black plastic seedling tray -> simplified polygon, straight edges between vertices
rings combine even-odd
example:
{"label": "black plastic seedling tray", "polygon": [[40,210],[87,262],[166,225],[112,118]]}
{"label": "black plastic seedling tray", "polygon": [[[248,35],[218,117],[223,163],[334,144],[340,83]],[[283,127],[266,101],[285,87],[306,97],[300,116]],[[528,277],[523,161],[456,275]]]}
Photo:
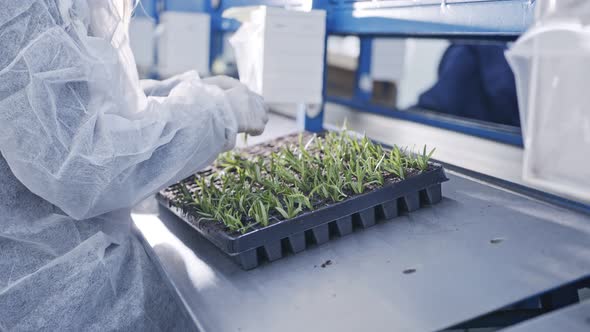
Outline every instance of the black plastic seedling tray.
{"label": "black plastic seedling tray", "polygon": [[409,177],[401,181],[389,184],[366,193],[351,197],[343,201],[304,213],[292,219],[280,221],[260,229],[253,230],[245,234],[230,234],[216,223],[209,221],[202,221],[197,217],[174,206],[163,193],[156,195],[161,205],[170,210],[238,263],[245,270],[256,268],[263,261],[274,261],[289,253],[298,253],[313,245],[322,245],[332,238],[348,235],[355,230],[374,226],[376,222],[389,220],[401,214],[414,211],[425,205],[436,204],[442,199],[441,183],[448,180],[442,166],[433,164],[429,170]]}

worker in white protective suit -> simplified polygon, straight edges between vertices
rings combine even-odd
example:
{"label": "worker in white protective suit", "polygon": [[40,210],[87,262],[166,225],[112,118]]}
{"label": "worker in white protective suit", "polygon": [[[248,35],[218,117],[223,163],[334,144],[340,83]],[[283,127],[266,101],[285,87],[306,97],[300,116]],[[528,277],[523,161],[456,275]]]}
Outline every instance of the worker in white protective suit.
{"label": "worker in white protective suit", "polygon": [[227,78],[199,80],[197,73],[190,72],[163,82],[149,81],[144,83],[148,96],[142,90],[128,39],[128,27],[133,5],[131,0],[0,0],[0,331],[120,331],[186,330],[191,328],[137,238],[130,233],[130,207],[162,188],[186,177],[213,161],[218,154],[233,147],[237,132],[261,134],[268,119],[263,100],[238,82]]}

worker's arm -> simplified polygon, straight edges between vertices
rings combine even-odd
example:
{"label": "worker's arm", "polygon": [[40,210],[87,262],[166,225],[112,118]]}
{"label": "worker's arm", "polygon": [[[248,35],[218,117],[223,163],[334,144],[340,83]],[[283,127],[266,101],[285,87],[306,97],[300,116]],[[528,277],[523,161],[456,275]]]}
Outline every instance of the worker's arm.
{"label": "worker's arm", "polygon": [[29,6],[18,1],[6,3],[10,6],[0,16],[0,37],[3,47],[0,63],[0,150],[18,179],[32,191],[60,208],[74,218],[83,219],[121,208],[129,207],[163,187],[179,180],[209,163],[221,152],[233,146],[239,123],[223,89],[195,80],[187,80],[175,86],[166,98],[146,98],[141,94],[139,84],[128,81],[129,62],[121,61],[121,49],[113,48],[109,41],[87,36],[82,30],[84,21],[72,19],[73,25],[63,26],[53,9],[37,5]]}

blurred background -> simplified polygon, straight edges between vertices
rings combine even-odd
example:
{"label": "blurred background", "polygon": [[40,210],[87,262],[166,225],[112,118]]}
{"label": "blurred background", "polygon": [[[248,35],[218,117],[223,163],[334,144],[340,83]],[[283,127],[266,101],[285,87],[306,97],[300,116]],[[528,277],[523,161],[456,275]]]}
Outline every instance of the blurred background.
{"label": "blurred background", "polygon": [[[394,112],[398,110],[408,110],[449,117],[457,121],[468,121],[518,134],[519,118],[514,77],[504,56],[507,42],[481,41],[470,41],[416,38],[371,38],[341,35],[330,35],[327,40],[326,71],[326,92],[328,101],[335,101],[346,105],[349,100],[366,102],[377,107],[380,112]],[[227,26],[224,33],[211,32],[211,17],[205,13],[208,7],[216,4],[199,0],[169,0],[163,1],[143,0],[136,9],[131,28],[131,42],[142,77],[165,78],[194,68],[203,76],[223,74],[238,77],[235,55],[229,42],[235,29]],[[296,115],[296,105],[292,103],[273,103],[273,110],[291,116]],[[359,65],[369,67],[359,74]],[[292,76],[284,76],[283,80],[290,80]]]}

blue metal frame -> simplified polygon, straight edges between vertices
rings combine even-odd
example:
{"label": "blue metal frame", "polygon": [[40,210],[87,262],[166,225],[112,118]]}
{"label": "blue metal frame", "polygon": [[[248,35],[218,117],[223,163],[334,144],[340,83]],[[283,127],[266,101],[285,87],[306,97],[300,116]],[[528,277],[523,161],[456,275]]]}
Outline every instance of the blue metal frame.
{"label": "blue metal frame", "polygon": [[361,90],[360,79],[370,73],[370,65],[372,52],[371,41],[374,37],[406,37],[410,36],[448,38],[477,38],[514,39],[531,23],[534,11],[535,0],[446,0],[445,5],[441,5],[441,0],[386,0],[369,2],[344,0],[331,0],[328,16],[327,28],[330,34],[338,34],[359,35],[361,44],[356,75],[355,91],[352,98],[326,96],[326,101],[348,106],[361,111],[415,122],[516,146],[522,147],[522,138],[519,132],[499,130],[489,126],[483,126],[445,117],[437,117],[419,112],[406,112],[371,104],[371,91]]}
{"label": "blue metal frame", "polygon": [[[424,124],[517,146],[522,146],[522,139],[518,133],[499,130],[462,121],[413,112],[394,110],[371,104],[371,91],[363,90],[360,84],[361,77],[370,76],[372,44],[373,37],[413,36],[487,38],[516,38],[531,22],[536,0],[444,0],[445,5],[441,5],[442,0],[383,0],[373,1],[351,0],[312,0],[312,8],[327,10],[327,34],[346,34],[359,35],[361,40],[361,48],[356,76],[355,91],[352,98],[326,96],[326,76],[324,72],[324,102],[330,102],[348,106],[361,111]],[[223,33],[234,31],[239,27],[239,23],[233,20],[222,18],[223,10],[234,7],[261,5],[296,8],[310,5],[307,0],[220,0],[218,7],[213,8],[210,1],[154,0],[162,3],[161,8],[165,10],[208,12],[211,16],[210,66],[223,51]],[[306,130],[317,132],[323,130],[323,110],[317,118],[306,118],[305,125]]]}
{"label": "blue metal frame", "polygon": [[210,1],[206,0],[156,0],[158,1],[162,1],[163,5],[161,7],[163,11],[170,11],[191,12],[207,12],[209,9]]}
{"label": "blue metal frame", "polygon": [[412,110],[397,110],[377,105],[355,98],[346,98],[333,96],[329,96],[324,99],[328,102],[334,103],[350,107],[362,112],[370,113],[402,120],[406,120],[439,128],[453,131],[485,139],[492,140],[506,144],[517,146],[523,146],[522,136],[519,131],[500,130],[493,127],[466,120],[461,120],[456,118],[443,115],[437,115],[429,112]]}
{"label": "blue metal frame", "polygon": [[304,6],[310,2],[303,0],[221,0],[218,11],[222,12],[227,9],[235,7],[253,6],[266,5],[266,6],[279,7],[287,8],[300,7]]}
{"label": "blue metal frame", "polygon": [[357,70],[355,76],[355,89],[353,99],[360,102],[366,103],[370,102],[372,95],[371,90],[367,91],[361,86],[361,82],[364,77],[370,77],[371,73],[372,38],[365,36],[360,36],[360,49],[357,67]]}
{"label": "blue metal frame", "polygon": [[329,33],[350,34],[393,35],[413,36],[418,35],[442,35],[453,36],[478,35],[497,36],[501,35],[510,36],[518,35],[529,25],[533,18],[534,0],[385,0],[371,1],[331,0],[331,4],[328,19]]}
{"label": "blue metal frame", "polygon": [[390,108],[371,103],[371,97],[372,91],[363,90],[359,81],[365,76],[370,77],[371,67],[372,45],[373,37],[362,35],[360,38],[360,50],[356,75],[355,90],[352,97],[348,98],[337,96],[326,96],[325,101],[350,107],[362,112],[371,113],[398,119],[410,121],[457,132],[477,137],[520,147],[524,146],[520,130],[516,129],[512,130],[508,130],[501,128],[506,126],[484,125],[480,124],[475,121],[465,119],[461,120],[447,115],[437,115],[421,111],[407,111]]}

